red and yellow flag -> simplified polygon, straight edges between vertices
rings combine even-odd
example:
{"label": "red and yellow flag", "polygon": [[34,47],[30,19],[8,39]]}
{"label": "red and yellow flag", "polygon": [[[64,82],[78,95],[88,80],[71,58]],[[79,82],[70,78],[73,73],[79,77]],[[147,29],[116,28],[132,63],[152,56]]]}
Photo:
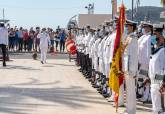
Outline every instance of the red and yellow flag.
{"label": "red and yellow flag", "polygon": [[118,102],[119,90],[120,86],[123,82],[124,78],[124,76],[122,72],[122,51],[121,53],[122,45],[122,36],[124,31],[125,17],[125,7],[123,3],[120,8],[120,13],[119,20],[117,24],[116,33],[116,37],[114,47],[113,58],[111,67],[110,72],[109,85],[111,89],[115,92],[115,100],[116,106],[118,106]]}

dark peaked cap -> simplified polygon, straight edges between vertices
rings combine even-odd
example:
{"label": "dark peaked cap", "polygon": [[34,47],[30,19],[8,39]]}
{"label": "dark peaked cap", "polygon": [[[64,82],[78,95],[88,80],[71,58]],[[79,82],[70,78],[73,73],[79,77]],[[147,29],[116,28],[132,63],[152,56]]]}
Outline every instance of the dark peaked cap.
{"label": "dark peaked cap", "polygon": [[156,32],[163,32],[163,26],[160,24],[154,24],[153,27],[153,31]]}

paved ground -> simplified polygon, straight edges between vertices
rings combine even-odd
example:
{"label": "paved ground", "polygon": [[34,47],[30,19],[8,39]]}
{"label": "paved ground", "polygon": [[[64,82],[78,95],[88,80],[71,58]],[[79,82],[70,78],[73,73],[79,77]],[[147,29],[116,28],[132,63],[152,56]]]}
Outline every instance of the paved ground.
{"label": "paved ground", "polygon": [[[81,74],[77,69],[78,69],[73,62],[69,62],[66,55],[53,55],[47,62],[47,64],[42,65],[39,61],[35,61],[31,59],[31,54],[20,54],[12,54],[11,59],[13,60],[9,62],[6,68],[2,68],[0,63],[0,114],[116,114],[114,108],[99,94],[98,94],[96,90],[92,88],[90,84]],[[151,110],[148,105],[144,106],[140,103],[138,106],[138,114],[151,114]],[[124,108],[120,108],[118,112],[123,112]]]}

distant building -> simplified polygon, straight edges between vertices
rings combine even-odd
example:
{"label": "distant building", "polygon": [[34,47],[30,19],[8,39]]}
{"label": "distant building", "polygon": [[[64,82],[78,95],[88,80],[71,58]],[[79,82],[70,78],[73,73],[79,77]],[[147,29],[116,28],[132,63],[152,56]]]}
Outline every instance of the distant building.
{"label": "distant building", "polygon": [[160,13],[160,24],[165,24],[165,11],[164,11]]}
{"label": "distant building", "polygon": [[0,22],[6,23],[5,24],[9,22],[11,20],[0,19]]}
{"label": "distant building", "polygon": [[93,28],[95,28],[102,24],[104,21],[108,21],[112,20],[112,15],[110,14],[79,14],[78,19],[78,26],[81,28],[87,26],[85,25],[89,25]]}

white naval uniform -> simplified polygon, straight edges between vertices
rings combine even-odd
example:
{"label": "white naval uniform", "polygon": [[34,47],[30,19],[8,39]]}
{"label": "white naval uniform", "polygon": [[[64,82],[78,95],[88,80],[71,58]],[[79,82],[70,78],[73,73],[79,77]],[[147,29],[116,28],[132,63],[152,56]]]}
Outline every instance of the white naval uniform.
{"label": "white naval uniform", "polygon": [[37,35],[39,36],[37,36],[40,40],[40,45],[41,57],[41,61],[44,63],[46,63],[46,57],[48,49],[48,47],[50,44],[50,37],[48,33],[44,32],[41,33]]}
{"label": "white naval uniform", "polygon": [[[101,38],[98,38],[95,42],[93,46],[93,54],[94,52],[93,56],[94,55],[93,59],[94,57],[94,61],[93,65],[94,63],[94,68],[96,72],[96,78],[95,76],[96,80],[100,77],[99,76],[98,74],[99,70],[98,59],[98,46],[101,41]],[[99,83],[100,82],[96,81],[96,85],[100,86],[99,85]]]}
{"label": "white naval uniform", "polygon": [[99,72],[97,71],[99,71],[98,60],[98,46],[101,40],[101,38],[98,38],[95,42],[93,47],[95,48],[93,48],[94,52],[94,67],[95,71]]}
{"label": "white naval uniform", "polygon": [[76,43],[75,41],[77,48],[78,52],[82,52],[83,48],[83,42],[82,42],[84,37],[82,36],[84,35],[78,35],[76,38]]}
{"label": "white naval uniform", "polygon": [[[149,33],[151,32],[147,33],[139,38],[138,43],[138,50],[139,48],[138,53],[138,59],[139,63],[141,66],[140,65],[140,70],[143,70],[148,72],[149,68],[149,63],[151,52],[151,33]],[[150,89],[150,85],[148,84],[146,84],[145,87],[146,88],[144,92],[143,93],[143,98],[140,100],[145,101],[146,101],[150,99],[150,92],[149,94]],[[138,77],[141,78],[145,79],[144,80],[148,78],[147,76],[139,73]]]}
{"label": "white naval uniform", "polygon": [[[105,69],[105,73],[104,73],[107,79],[109,78],[110,64],[108,60],[109,60],[110,56],[110,50],[109,52],[110,48],[111,42],[113,38],[112,39],[113,35],[115,38],[114,34],[110,34],[105,42],[104,47],[104,54],[103,52],[104,56]],[[107,93],[110,94],[110,89],[109,87]],[[108,81],[107,84],[105,85],[108,85]]]}
{"label": "white naval uniform", "polygon": [[[160,82],[161,82],[160,80],[156,80],[155,77],[156,74],[163,75],[165,74],[165,48],[163,48],[158,51],[158,52],[151,56],[150,62],[149,65],[149,76],[151,80],[151,96],[152,100],[153,114],[158,114],[159,110],[160,112],[162,108],[161,107],[161,95],[159,91],[160,87]],[[161,114],[165,114],[165,113],[161,113]],[[165,98],[165,95],[164,96]],[[165,101],[164,102],[165,104]]]}
{"label": "white naval uniform", "polygon": [[89,33],[85,36],[84,40],[85,48],[85,55],[88,55],[89,53],[89,46],[88,48],[89,44],[89,40],[90,41],[92,36],[91,33]]}
{"label": "white naval uniform", "polygon": [[89,57],[92,61],[92,69],[94,69],[94,44],[96,40],[96,36],[94,35],[93,35],[89,43],[89,47],[88,45],[89,49]]}
{"label": "white naval uniform", "polygon": [[8,29],[7,29],[4,27],[0,27],[0,44],[8,45],[8,40],[9,42],[8,35]]}
{"label": "white naval uniform", "polygon": [[92,59],[92,68],[95,69],[94,65],[95,61],[94,63],[95,59],[95,54],[94,56],[95,50],[95,44],[97,40],[95,36],[95,39],[93,43],[92,43],[90,55]]}
{"label": "white naval uniform", "polygon": [[130,39],[128,44],[125,49],[123,55],[123,70],[125,73],[126,89],[126,108],[127,114],[135,114],[136,112],[136,100],[135,83],[135,78],[133,78],[137,75],[138,69],[138,42],[137,37],[133,34],[135,33],[130,33],[126,38],[126,39],[128,38]]}
{"label": "white naval uniform", "polygon": [[84,54],[85,54],[86,49],[85,44],[86,36],[82,35],[81,37],[82,37],[81,43],[83,46],[83,48],[81,52]]}
{"label": "white naval uniform", "polygon": [[105,36],[100,43],[98,47],[98,51],[99,61],[99,72],[103,74],[104,76],[105,74],[104,75],[105,71],[104,57],[103,53],[104,49],[104,45],[106,40],[108,36]]}
{"label": "white naval uniform", "polygon": [[116,35],[115,31],[114,33],[110,34],[108,38],[107,39],[106,43],[105,44],[105,51],[104,55],[105,69],[105,74],[107,78],[109,78],[110,64],[112,62],[113,54],[113,49],[114,45],[113,41],[115,40]]}
{"label": "white naval uniform", "polygon": [[92,58],[92,47],[95,41],[95,36],[91,36],[91,38],[88,44],[88,48],[89,58]]}
{"label": "white naval uniform", "polygon": [[[112,63],[113,55],[114,45],[116,36],[116,32],[114,32],[110,35],[111,39],[110,37],[108,41],[107,40],[107,45],[105,53],[105,61],[106,65],[105,63],[106,66],[105,67],[107,76],[109,77],[107,78],[110,78],[110,74],[109,76],[110,70],[110,64]],[[115,94],[112,90],[111,97],[107,100],[110,101],[114,101],[114,96]]]}

